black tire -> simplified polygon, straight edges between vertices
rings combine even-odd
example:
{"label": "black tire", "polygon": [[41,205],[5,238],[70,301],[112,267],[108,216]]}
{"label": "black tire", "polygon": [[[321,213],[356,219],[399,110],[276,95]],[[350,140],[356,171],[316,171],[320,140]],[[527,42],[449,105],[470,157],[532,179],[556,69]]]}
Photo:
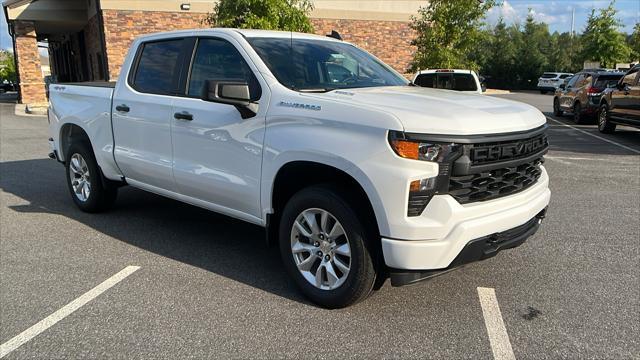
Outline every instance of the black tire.
{"label": "black tire", "polygon": [[[287,203],[282,214],[279,230],[280,251],[285,268],[303,294],[314,303],[327,308],[339,308],[346,307],[364,299],[371,293],[377,276],[375,261],[372,233],[361,220],[351,205],[345,200],[348,196],[342,196],[339,191],[327,186],[313,186],[302,190],[295,194]],[[292,250],[292,238],[294,238],[294,223],[302,213],[311,209],[317,209],[329,212],[342,226],[350,247],[351,256],[350,261],[350,269],[341,285],[334,289],[328,290],[319,288],[308,281],[298,269]],[[309,258],[316,255],[310,252]],[[318,261],[322,263],[322,255]]]}
{"label": "black tire", "polygon": [[[104,179],[96,160],[90,145],[84,142],[73,142],[69,147],[65,154],[65,160],[66,180],[72,199],[78,208],[84,212],[93,213],[101,212],[110,208],[116,200],[117,194],[117,186],[111,185],[108,180]],[[77,153],[84,161],[89,174],[88,181],[90,185],[90,191],[85,200],[80,199],[74,190],[73,185],[71,166],[72,166],[72,160]]]}
{"label": "black tire", "polygon": [[613,133],[616,128],[616,124],[611,123],[609,118],[608,107],[605,103],[599,108],[598,115],[598,128],[600,132],[605,133]]}
{"label": "black tire", "polygon": [[573,107],[573,121],[577,124],[582,124],[584,121],[584,117],[582,113],[582,108],[580,103],[578,102],[576,102]]}
{"label": "black tire", "polygon": [[553,102],[553,114],[558,117],[563,116],[564,112],[561,109],[559,103],[559,99],[556,97]]}
{"label": "black tire", "polygon": [[540,90],[540,94],[544,94],[543,95],[547,93],[547,91],[545,90]]}

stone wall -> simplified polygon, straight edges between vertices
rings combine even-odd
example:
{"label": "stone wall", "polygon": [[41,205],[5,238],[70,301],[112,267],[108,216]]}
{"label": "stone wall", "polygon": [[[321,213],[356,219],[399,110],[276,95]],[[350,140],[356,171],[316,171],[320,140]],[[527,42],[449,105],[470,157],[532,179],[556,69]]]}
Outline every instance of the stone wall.
{"label": "stone wall", "polygon": [[104,67],[105,55],[103,50],[99,15],[97,14],[90,18],[83,30],[84,34],[85,47],[87,54],[87,60],[90,80],[96,81],[97,80],[106,80],[106,71]]}
{"label": "stone wall", "polygon": [[[356,44],[375,55],[401,73],[405,73],[416,49],[409,44],[414,37],[414,33],[407,22],[397,21],[323,19],[312,19],[316,34],[325,35],[335,30],[341,34],[344,40]],[[115,80],[119,74],[121,66],[131,43],[137,36],[156,32],[207,27],[201,22],[206,14],[151,11],[103,10],[103,15],[105,27],[105,37],[110,79]]]}
{"label": "stone wall", "polygon": [[408,22],[396,21],[360,20],[326,19],[312,19],[316,34],[323,35],[330,34],[332,30],[336,30],[342,37],[345,41],[353,43],[371,53],[401,73],[406,73],[416,48],[410,44],[415,35]]}
{"label": "stone wall", "polygon": [[20,21],[16,21],[14,26],[15,32],[15,46],[18,63],[19,84],[21,93],[21,101],[25,104],[35,105],[39,104],[46,103],[46,97],[44,81],[42,74],[40,57],[38,51],[36,34],[34,24],[30,22]]}
{"label": "stone wall", "polygon": [[205,14],[151,11],[107,10],[103,10],[104,30],[110,80],[115,81],[120,73],[121,67],[125,57],[133,40],[140,35],[166,31],[199,28],[206,26],[202,23]]}

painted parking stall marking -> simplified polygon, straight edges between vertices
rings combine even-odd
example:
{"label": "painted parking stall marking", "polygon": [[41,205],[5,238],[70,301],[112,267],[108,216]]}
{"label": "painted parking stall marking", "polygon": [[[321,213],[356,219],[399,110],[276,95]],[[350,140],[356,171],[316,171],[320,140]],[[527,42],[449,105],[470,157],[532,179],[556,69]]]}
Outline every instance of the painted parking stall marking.
{"label": "painted parking stall marking", "polygon": [[570,128],[576,131],[581,133],[601,140],[619,147],[637,154],[640,154],[640,150],[635,149],[630,147],[611,140],[605,138],[591,133],[587,131],[578,128],[564,123],[551,117],[547,117],[548,120],[555,122],[559,124],[559,126]]}
{"label": "painted parking stall marking", "polygon": [[0,358],[4,357],[35,337],[71,314],[132,274],[140,268],[139,266],[128,266],[122,270],[95,287],[58,310],[6,342],[0,345]]}
{"label": "painted parking stall marking", "polygon": [[515,356],[508,336],[495,293],[495,289],[489,288],[478,287],[477,290],[490,343],[495,360],[515,360]]}

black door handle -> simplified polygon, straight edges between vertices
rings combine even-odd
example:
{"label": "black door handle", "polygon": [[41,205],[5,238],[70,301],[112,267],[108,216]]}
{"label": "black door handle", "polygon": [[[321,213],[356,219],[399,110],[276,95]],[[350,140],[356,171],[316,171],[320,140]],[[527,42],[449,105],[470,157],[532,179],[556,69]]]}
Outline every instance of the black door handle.
{"label": "black door handle", "polygon": [[129,112],[130,110],[130,109],[127,105],[124,104],[116,106],[116,110],[120,112]]}
{"label": "black door handle", "polygon": [[176,119],[189,121],[193,120],[193,115],[185,111],[181,112],[178,112],[174,113],[174,118]]}

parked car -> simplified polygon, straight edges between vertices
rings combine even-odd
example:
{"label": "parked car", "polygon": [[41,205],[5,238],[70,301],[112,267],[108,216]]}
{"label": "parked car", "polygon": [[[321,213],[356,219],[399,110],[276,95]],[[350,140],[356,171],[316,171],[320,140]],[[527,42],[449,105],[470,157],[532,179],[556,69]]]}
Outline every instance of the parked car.
{"label": "parked car", "polygon": [[0,82],[0,92],[3,92],[16,91],[15,86],[15,85],[13,82],[6,80]]}
{"label": "parked car", "polygon": [[554,92],[565,80],[574,75],[571,73],[544,72],[541,76],[538,82],[537,87],[541,94],[545,94],[548,92]]}
{"label": "parked car", "polygon": [[601,98],[604,90],[609,86],[617,83],[624,74],[619,72],[606,72],[594,70],[584,70],[572,77],[566,85],[562,84],[554,94],[553,105],[554,116],[562,116],[566,112],[571,112],[575,123],[579,124],[584,122],[588,117],[596,114],[601,104]]}
{"label": "parked car", "polygon": [[601,99],[598,117],[598,127],[601,132],[606,133],[611,133],[615,131],[616,125],[625,125],[640,128],[640,65],[636,65],[630,70],[615,84],[607,88],[604,92]]}
{"label": "parked car", "polygon": [[[277,242],[287,272],[305,295],[320,305],[333,308],[347,306],[367,297],[375,283],[390,277],[392,286],[410,284],[520,245],[538,229],[550,199],[547,174],[541,162],[548,148],[545,115],[530,105],[492,97],[484,97],[412,86],[402,75],[358,47],[329,37],[273,31],[225,29],[205,29],[146,35],[133,41],[116,84],[51,84],[50,90],[49,124],[51,157],[65,164],[65,176],[71,198],[78,208],[87,212],[103,211],[113,204],[120,186],[129,185],[265,227],[269,241]],[[340,79],[336,66],[344,67],[351,75]]]}
{"label": "parked car", "polygon": [[471,70],[451,69],[431,69],[427,70],[421,70],[414,75],[413,83],[418,86],[432,88],[461,91],[462,92],[481,93],[487,90],[486,89],[475,71]]}

